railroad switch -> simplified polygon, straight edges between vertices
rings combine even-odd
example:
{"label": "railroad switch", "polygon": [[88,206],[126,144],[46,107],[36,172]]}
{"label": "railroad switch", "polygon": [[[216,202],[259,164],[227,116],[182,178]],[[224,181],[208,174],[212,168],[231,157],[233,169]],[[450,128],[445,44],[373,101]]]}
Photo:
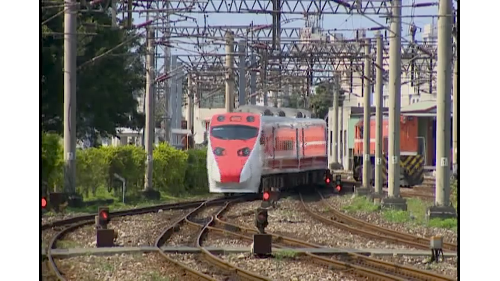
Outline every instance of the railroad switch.
{"label": "railroad switch", "polygon": [[441,236],[435,236],[430,238],[430,246],[432,254],[430,262],[434,262],[438,263],[439,261],[439,257],[441,257],[441,260],[444,261],[444,256],[442,246],[443,248],[443,237]]}

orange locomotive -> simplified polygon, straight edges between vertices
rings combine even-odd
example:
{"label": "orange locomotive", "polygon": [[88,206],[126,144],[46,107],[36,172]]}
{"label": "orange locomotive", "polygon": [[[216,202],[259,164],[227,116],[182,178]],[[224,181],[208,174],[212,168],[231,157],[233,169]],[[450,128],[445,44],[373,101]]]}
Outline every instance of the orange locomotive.
{"label": "orange locomotive", "polygon": [[[424,164],[423,152],[424,153],[423,139],[418,137],[418,123],[417,119],[413,117],[401,116],[400,121],[400,173],[401,185],[409,187],[422,184],[423,180]],[[355,127],[355,131],[353,169],[353,176],[356,181],[362,181],[363,159],[363,121],[359,121]],[[382,125],[382,152],[384,156],[381,161],[384,179],[384,183],[387,183],[388,143],[389,119],[384,117]],[[370,119],[370,152],[372,182],[374,180],[376,123],[375,116]]]}

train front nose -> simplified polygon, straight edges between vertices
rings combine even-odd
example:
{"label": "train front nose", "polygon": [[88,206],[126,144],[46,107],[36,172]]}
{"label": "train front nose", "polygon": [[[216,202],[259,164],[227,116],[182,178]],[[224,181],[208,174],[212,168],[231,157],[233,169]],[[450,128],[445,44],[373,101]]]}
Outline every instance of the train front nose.
{"label": "train front nose", "polygon": [[236,167],[232,166],[234,167],[227,167],[224,169],[220,169],[221,181],[221,183],[239,183],[242,169],[241,167]]}

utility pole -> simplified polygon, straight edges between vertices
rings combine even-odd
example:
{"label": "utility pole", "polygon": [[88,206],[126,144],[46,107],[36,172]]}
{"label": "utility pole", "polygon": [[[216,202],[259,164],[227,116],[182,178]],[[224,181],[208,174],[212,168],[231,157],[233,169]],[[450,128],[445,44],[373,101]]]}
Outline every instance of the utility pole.
{"label": "utility pole", "polygon": [[364,110],[363,133],[363,166],[362,187],[366,192],[361,193],[366,193],[370,191],[371,185],[371,179],[372,175],[370,155],[370,149],[371,109],[370,97],[371,95],[371,64],[371,44],[370,39],[366,38],[364,48],[365,53],[364,66]]}
{"label": "utility pole", "polygon": [[194,118],[194,104],[193,83],[193,75],[190,73],[188,73],[187,82],[187,97],[188,95],[187,102],[187,109],[186,113],[187,129],[191,131],[192,135],[194,132],[193,124]]}
{"label": "utility pole", "polygon": [[456,53],[457,54],[454,63],[453,89],[453,113],[452,111],[453,116],[452,121],[453,119],[453,146],[452,144],[453,152],[453,170],[456,170],[458,173],[458,98],[459,100],[458,93],[458,53],[457,26],[455,26],[454,34]]}
{"label": "utility pole", "polygon": [[153,189],[152,186],[153,162],[153,148],[155,136],[155,122],[154,107],[155,109],[154,100],[154,86],[155,82],[154,73],[154,31],[149,27],[147,27],[147,35],[146,42],[147,40],[146,59],[146,82],[145,105],[145,138],[146,160],[146,167],[144,187],[144,193],[149,195]]}
{"label": "utility pole", "polygon": [[389,134],[388,147],[389,151],[388,176],[388,198],[384,198],[381,204],[385,207],[391,207],[399,209],[406,210],[407,208],[406,200],[400,197],[400,165],[399,161],[400,155],[400,119],[401,97],[401,32],[402,26],[401,17],[402,9],[401,0],[393,0],[391,3],[392,14],[390,28],[389,67]]}
{"label": "utility pole", "polygon": [[246,103],[246,96],[247,98],[246,91],[246,46],[247,44],[245,40],[241,40],[238,45],[239,57],[239,93],[238,101],[239,99],[239,106],[245,105]]}
{"label": "utility pole", "polygon": [[255,96],[256,90],[256,73],[254,70],[254,68],[256,64],[256,55],[255,55],[252,50],[251,59],[251,65],[252,69],[250,71],[250,91],[251,95],[250,102],[251,105],[255,105],[256,103],[256,94]]}
{"label": "utility pole", "polygon": [[76,106],[76,75],[77,53],[77,16],[79,4],[74,0],[66,1],[64,16],[64,191],[68,194],[74,195],[76,192]]}
{"label": "utility pole", "polygon": [[263,104],[264,106],[268,106],[268,101],[267,80],[267,63],[268,65],[267,56],[267,49],[265,49],[260,52],[262,52],[261,61],[261,70],[260,74],[261,80],[261,89],[263,96]]}
{"label": "utility pole", "polygon": [[233,65],[234,39],[234,35],[231,31],[227,31],[225,35],[226,39],[226,73],[225,96],[225,104],[226,112],[233,112],[234,108],[234,86]]}
{"label": "utility pole", "polygon": [[376,117],[375,156],[375,192],[373,197],[381,198],[383,194],[382,191],[383,182],[382,165],[382,157],[385,157],[382,153],[383,117],[383,59],[383,38],[379,31],[376,35],[376,72],[375,95]]}
{"label": "utility pole", "polygon": [[450,151],[451,123],[450,125],[451,109],[452,61],[452,24],[452,0],[439,0],[439,6],[438,29],[438,39],[437,86],[437,114],[436,121],[437,125],[436,140],[436,190],[435,206],[429,208],[428,213],[429,218],[438,217],[444,218],[456,216],[456,211],[450,204],[450,166],[449,161]]}
{"label": "utility pole", "polygon": [[339,90],[339,95],[338,93],[339,99],[340,114],[340,118],[339,127],[340,125],[339,134],[339,150],[338,148],[339,154],[339,163],[340,169],[343,169],[344,161],[344,149],[345,139],[343,126],[344,120],[344,97],[341,90]]}
{"label": "utility pole", "polygon": [[334,74],[333,97],[333,113],[330,120],[331,120],[332,136],[333,148],[331,149],[332,153],[331,163],[329,169],[337,169],[338,163],[338,131],[339,101],[340,83],[340,79],[339,75],[336,71]]}

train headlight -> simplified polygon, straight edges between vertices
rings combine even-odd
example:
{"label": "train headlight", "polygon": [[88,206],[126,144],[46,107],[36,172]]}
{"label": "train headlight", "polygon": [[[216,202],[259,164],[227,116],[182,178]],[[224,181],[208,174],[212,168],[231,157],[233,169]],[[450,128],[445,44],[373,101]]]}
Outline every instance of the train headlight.
{"label": "train headlight", "polygon": [[247,147],[239,150],[238,150],[237,154],[239,155],[237,156],[241,156],[244,157],[249,156],[250,152],[251,152],[249,148]]}
{"label": "train headlight", "polygon": [[218,147],[214,149],[213,153],[217,156],[221,156],[225,155],[225,149]]}

